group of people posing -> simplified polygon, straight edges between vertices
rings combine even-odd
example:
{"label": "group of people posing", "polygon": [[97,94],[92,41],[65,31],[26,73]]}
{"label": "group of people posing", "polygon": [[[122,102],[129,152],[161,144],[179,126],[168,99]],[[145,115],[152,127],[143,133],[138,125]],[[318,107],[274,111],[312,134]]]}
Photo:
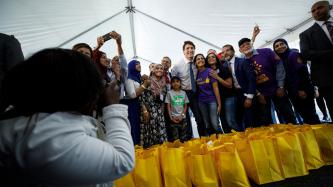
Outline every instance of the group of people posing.
{"label": "group of people posing", "polygon": [[[113,186],[112,181],[125,175],[134,168],[135,153],[134,144],[141,145],[145,148],[168,141],[180,140],[185,141],[193,137],[190,113],[194,116],[200,136],[206,136],[216,133],[227,133],[232,130],[241,131],[248,127],[256,127],[274,123],[272,109],[276,111],[280,123],[299,123],[316,124],[320,123],[315,107],[315,97],[319,95],[325,99],[329,114],[333,117],[333,82],[330,78],[333,68],[333,20],[329,13],[332,8],[328,1],[318,1],[310,8],[315,24],[300,34],[300,50],[290,49],[286,40],[278,39],[273,42],[273,50],[267,48],[253,49],[253,43],[260,30],[255,26],[252,39],[246,38],[239,39],[238,46],[242,57],[236,57],[234,47],[228,44],[223,46],[220,54],[211,49],[205,54],[195,52],[195,44],[190,41],[185,41],[182,48],[184,57],[171,67],[171,59],[167,56],[162,58],[161,63],[150,65],[150,75],[141,75],[141,66],[139,61],[135,59],[127,63],[122,46],[121,34],[113,31],[104,37],[98,37],[95,50],[85,43],[75,44],[72,50],[64,49],[45,49],[24,60],[19,42],[12,36],[0,34],[0,67],[0,164],[1,186],[65,186],[69,185],[82,186],[92,185],[101,186]],[[99,49],[108,39],[115,39],[119,54],[110,59]],[[306,65],[311,62],[310,74]]]}
{"label": "group of people posing", "polygon": [[[248,127],[256,127],[276,123],[274,111],[280,123],[305,124],[317,124],[321,122],[316,112],[315,101],[320,85],[315,81],[311,80],[307,65],[308,60],[317,60],[306,58],[306,50],[304,49],[305,55],[296,49],[290,49],[287,41],[281,38],[274,41],[273,50],[269,48],[253,49],[253,43],[260,31],[257,25],[253,31],[252,39],[246,38],[239,39],[238,46],[242,57],[237,57],[233,46],[228,44],[223,46],[221,51],[218,55],[215,50],[209,50],[206,55],[201,53],[195,54],[195,44],[190,41],[185,41],[182,48],[184,57],[171,68],[171,59],[166,56],[162,58],[161,63],[153,63],[149,65],[150,75],[141,75],[141,66],[139,60],[132,60],[127,64],[121,45],[121,36],[114,31],[109,34],[116,40],[119,55],[108,61],[105,53],[99,50],[105,41],[101,36],[97,40],[97,48],[93,50],[85,44],[78,44],[72,49],[80,51],[93,58],[105,82],[117,81],[120,87],[121,103],[128,105],[129,120],[131,125],[131,133],[134,143],[147,148],[153,145],[178,139],[184,141],[193,137],[189,108],[194,116],[200,136],[206,136],[216,133],[228,133],[232,130],[243,131]],[[329,101],[325,100],[329,108]]]}
{"label": "group of people posing", "polygon": [[[159,64],[152,63],[149,67],[150,75],[141,75],[141,66],[139,60],[132,60],[127,64],[121,46],[121,36],[114,31],[109,34],[117,41],[119,55],[108,62],[105,53],[98,50],[104,41],[102,37],[98,37],[97,48],[93,51],[89,48],[90,52],[106,83],[116,79],[121,89],[121,103],[128,105],[129,120],[131,125],[131,132],[134,143],[147,147],[157,144],[178,139],[184,141],[193,137],[189,107],[194,116],[200,136],[207,136],[216,133],[227,133],[233,130],[242,131],[249,127],[256,127],[276,123],[274,111],[280,123],[305,124],[317,124],[321,122],[316,112],[315,99],[318,94],[318,87],[322,87],[320,82],[311,80],[307,65],[308,60],[316,64],[316,56],[310,58],[303,40],[301,40],[301,48],[305,53],[301,53],[296,49],[290,49],[287,41],[281,38],[274,41],[273,50],[269,48],[253,49],[253,43],[260,30],[257,25],[253,31],[252,39],[246,38],[239,39],[238,46],[242,57],[237,57],[233,46],[228,44],[222,47],[222,51],[218,54],[213,50],[209,50],[206,55],[201,53],[195,54],[195,44],[190,41],[185,41],[182,48],[184,57],[171,67],[171,58],[164,56]],[[80,51],[84,46],[74,46],[74,50]],[[330,100],[325,97],[328,108],[330,109]],[[323,5],[318,4],[327,8],[328,4]],[[330,17],[328,11],[325,16]]]}

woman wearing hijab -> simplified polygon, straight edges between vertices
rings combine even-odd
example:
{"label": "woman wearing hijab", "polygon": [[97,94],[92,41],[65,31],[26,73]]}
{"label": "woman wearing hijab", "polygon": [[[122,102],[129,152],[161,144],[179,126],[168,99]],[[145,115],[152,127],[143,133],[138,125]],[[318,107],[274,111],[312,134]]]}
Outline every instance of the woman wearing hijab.
{"label": "woman wearing hijab", "polygon": [[122,102],[123,103],[127,105],[128,105],[128,115],[131,126],[131,134],[135,145],[140,144],[140,110],[139,97],[148,86],[149,86],[150,82],[147,76],[145,75],[141,77],[141,67],[140,62],[136,60],[133,60],[129,62],[128,67],[128,78],[125,83],[126,95]]}
{"label": "woman wearing hijab", "polygon": [[314,99],[314,88],[311,82],[308,70],[306,64],[303,60],[300,54],[295,50],[290,49],[286,40],[282,39],[278,39],[274,41],[273,46],[275,53],[280,57],[283,62],[286,73],[285,83],[288,94],[295,109],[300,114],[303,119],[304,123],[311,124],[316,124],[320,123],[319,117],[316,113]]}
{"label": "woman wearing hijab", "polygon": [[[151,77],[149,78],[151,83],[150,87],[145,90],[139,99],[142,107],[141,126],[141,144],[145,149],[153,145],[160,144],[167,141],[167,137],[164,117],[163,104],[164,98],[166,94],[166,83],[163,77],[163,66],[160,64],[156,64],[153,72]],[[145,119],[145,114],[149,114],[149,120]]]}

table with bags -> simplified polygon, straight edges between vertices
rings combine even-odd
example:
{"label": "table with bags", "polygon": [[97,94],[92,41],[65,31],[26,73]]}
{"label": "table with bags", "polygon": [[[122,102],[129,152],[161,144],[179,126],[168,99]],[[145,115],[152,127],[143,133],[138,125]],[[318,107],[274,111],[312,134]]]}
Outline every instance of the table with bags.
{"label": "table with bags", "polygon": [[[322,175],[333,175],[333,171],[331,172],[324,171],[319,175],[320,170],[333,170],[332,166],[324,166],[333,164],[333,125],[272,125],[267,127],[253,128],[246,129],[246,132],[235,132],[227,134],[214,135],[191,140],[183,143],[176,141],[172,143],[168,142],[148,149],[136,146],[136,164],[134,170],[127,175],[115,181],[115,187],[190,187],[194,186],[199,187],[217,187],[221,186],[232,187],[265,186],[294,186],[297,184],[300,186],[307,186],[303,181],[309,180],[314,177],[318,179]],[[302,176],[309,177],[303,180]],[[325,185],[325,181],[320,181]]]}

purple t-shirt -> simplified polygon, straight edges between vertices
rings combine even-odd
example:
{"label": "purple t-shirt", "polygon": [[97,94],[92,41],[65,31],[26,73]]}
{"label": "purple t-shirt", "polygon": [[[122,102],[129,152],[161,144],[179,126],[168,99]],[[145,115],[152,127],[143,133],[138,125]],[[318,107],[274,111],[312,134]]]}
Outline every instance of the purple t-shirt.
{"label": "purple t-shirt", "polygon": [[257,90],[265,96],[270,96],[274,95],[278,86],[277,84],[276,77],[276,66],[277,62],[275,58],[275,54],[271,49],[267,48],[263,48],[261,49],[257,49],[258,54],[254,54],[253,57],[250,58],[256,74],[256,84]]}
{"label": "purple t-shirt", "polygon": [[214,93],[212,84],[217,81],[217,80],[208,75],[211,70],[210,68],[206,68],[206,69],[200,72],[198,71],[197,77],[196,81],[198,90],[198,98],[199,102],[209,103],[216,102],[216,98]]}

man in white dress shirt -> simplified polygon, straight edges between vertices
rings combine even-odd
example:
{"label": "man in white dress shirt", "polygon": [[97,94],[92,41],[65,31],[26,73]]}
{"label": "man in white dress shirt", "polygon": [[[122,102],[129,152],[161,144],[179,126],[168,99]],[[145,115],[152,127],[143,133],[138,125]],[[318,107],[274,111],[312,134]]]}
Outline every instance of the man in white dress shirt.
{"label": "man in white dress shirt", "polygon": [[[202,136],[206,135],[205,130],[204,124],[202,120],[201,114],[200,114],[197,100],[196,91],[196,83],[197,69],[193,61],[193,59],[195,51],[195,46],[193,42],[189,41],[185,41],[183,45],[183,51],[184,57],[177,63],[176,63],[171,71],[172,76],[176,76],[180,78],[181,82],[181,87],[186,93],[190,102],[189,105],[192,112],[194,114],[195,120],[197,124],[199,135]],[[189,128],[188,137],[192,137],[192,133],[191,124],[189,124]],[[191,121],[188,113],[187,116],[187,121]]]}

